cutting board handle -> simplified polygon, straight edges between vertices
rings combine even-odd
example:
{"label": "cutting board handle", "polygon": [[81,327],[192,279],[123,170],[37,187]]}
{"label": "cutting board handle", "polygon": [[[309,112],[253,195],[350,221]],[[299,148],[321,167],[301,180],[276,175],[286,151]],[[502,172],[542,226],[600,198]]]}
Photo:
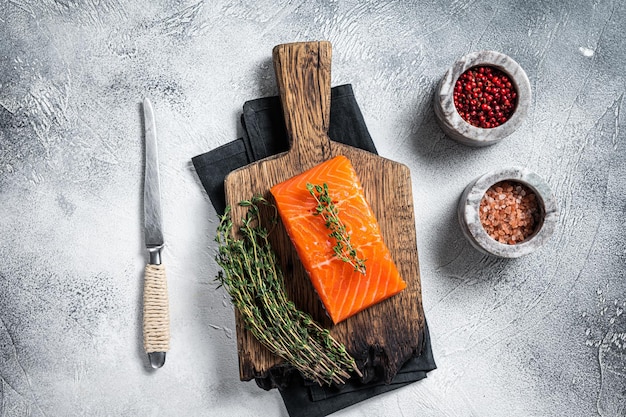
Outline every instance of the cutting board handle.
{"label": "cutting board handle", "polygon": [[277,45],[273,50],[273,60],[287,131],[291,145],[290,152],[298,155],[298,159],[303,162],[314,163],[322,162],[329,154],[330,150],[328,131],[330,119],[331,59],[332,51],[330,41],[318,41],[316,42],[302,42]]}

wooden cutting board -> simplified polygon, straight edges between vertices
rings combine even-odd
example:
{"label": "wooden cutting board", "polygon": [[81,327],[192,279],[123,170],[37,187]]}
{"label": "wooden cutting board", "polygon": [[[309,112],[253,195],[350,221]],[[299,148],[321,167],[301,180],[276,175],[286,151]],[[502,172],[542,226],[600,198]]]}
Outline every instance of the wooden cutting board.
{"label": "wooden cutting board", "polygon": [[[328,41],[277,45],[273,51],[273,60],[287,129],[291,145],[289,151],[254,163],[232,172],[225,181],[227,203],[232,206],[233,219],[240,219],[246,212],[237,203],[259,193],[272,202],[269,188],[337,155],[344,155],[350,159],[362,183],[365,195],[378,220],[383,237],[407,286],[404,291],[336,325],[327,316],[287,234],[280,223],[273,233],[272,245],[280,260],[289,296],[300,309],[309,313],[324,326],[330,329],[333,336],[344,344],[363,372],[363,379],[366,383],[375,373],[390,381],[405,361],[421,351],[424,325],[410,170],[404,165],[365,151],[331,141],[327,135],[330,115],[330,86],[331,46]],[[283,361],[264,348],[245,328],[242,320],[236,312],[237,336],[241,380],[266,379],[271,369],[273,381],[281,373]]]}

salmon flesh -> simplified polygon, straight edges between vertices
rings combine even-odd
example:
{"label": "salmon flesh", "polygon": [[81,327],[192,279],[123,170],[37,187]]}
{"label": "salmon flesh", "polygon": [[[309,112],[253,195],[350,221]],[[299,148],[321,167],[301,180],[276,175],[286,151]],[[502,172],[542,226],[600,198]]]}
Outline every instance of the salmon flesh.
{"label": "salmon flesh", "polygon": [[[336,324],[379,302],[399,293],[407,286],[401,277],[380,232],[378,223],[366,199],[358,177],[349,159],[344,156],[337,156],[271,188],[281,219],[303,265],[308,273],[314,287],[332,321]],[[318,185],[327,184],[330,196],[338,211],[338,216],[349,234],[352,246],[356,249],[359,258],[365,259],[365,273],[357,271],[354,266],[336,256],[335,251],[336,239],[329,236],[331,232],[326,226],[324,218],[316,213],[317,201],[307,188],[308,183]]]}

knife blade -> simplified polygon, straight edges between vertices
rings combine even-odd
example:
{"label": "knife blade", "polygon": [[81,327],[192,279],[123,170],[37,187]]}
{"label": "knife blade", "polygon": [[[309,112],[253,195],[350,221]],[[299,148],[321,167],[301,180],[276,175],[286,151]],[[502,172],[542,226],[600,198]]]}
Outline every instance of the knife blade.
{"label": "knife blade", "polygon": [[165,362],[166,353],[169,349],[169,309],[166,274],[164,265],[162,264],[161,253],[165,243],[163,233],[158,154],[155,115],[150,99],[145,98],[143,102],[143,108],[145,136],[145,171],[143,203],[144,207],[144,238],[149,257],[144,274],[143,311],[143,337],[144,349],[148,355],[150,364],[154,369],[162,367]]}

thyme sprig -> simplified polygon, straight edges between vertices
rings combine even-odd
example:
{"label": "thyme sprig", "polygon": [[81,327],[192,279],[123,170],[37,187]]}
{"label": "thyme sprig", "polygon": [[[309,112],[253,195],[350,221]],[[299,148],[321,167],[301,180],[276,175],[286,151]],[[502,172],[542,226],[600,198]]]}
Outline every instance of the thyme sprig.
{"label": "thyme sprig", "polygon": [[[260,206],[269,206],[276,210],[274,206],[261,196],[256,196],[249,200],[243,201],[239,204],[248,209],[239,229],[241,239],[233,236],[233,225],[230,206],[221,218],[217,231],[218,252],[215,259],[223,271],[219,272],[216,279],[228,292],[234,305],[238,309],[246,327],[258,341],[275,354],[283,358],[301,373],[303,377],[319,384],[342,384],[349,378],[352,371],[361,375],[353,359],[346,350],[344,345],[332,338],[329,331],[321,327],[307,314],[297,309],[293,302],[289,300],[286,293],[282,271],[278,266],[278,261],[268,239],[270,231],[262,222]],[[271,223],[275,223],[277,214],[275,210]]]}
{"label": "thyme sprig", "polygon": [[366,259],[359,258],[357,251],[352,245],[350,236],[344,224],[339,217],[339,211],[329,194],[329,188],[326,182],[322,185],[307,183],[306,185],[307,189],[317,202],[317,206],[313,215],[319,215],[324,219],[326,228],[330,231],[329,237],[333,238],[336,243],[333,249],[336,256],[343,261],[348,263],[353,266],[355,271],[366,274]]}

